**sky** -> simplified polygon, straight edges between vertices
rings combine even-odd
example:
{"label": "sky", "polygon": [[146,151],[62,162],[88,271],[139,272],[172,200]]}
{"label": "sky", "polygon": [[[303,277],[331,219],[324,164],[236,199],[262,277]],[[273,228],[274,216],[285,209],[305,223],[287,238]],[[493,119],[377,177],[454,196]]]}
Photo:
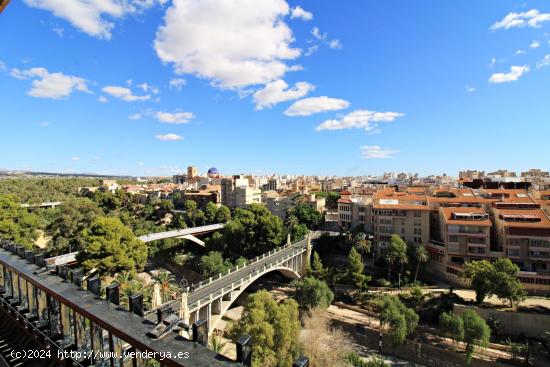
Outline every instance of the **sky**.
{"label": "sky", "polygon": [[534,168],[550,169],[550,9],[549,1],[477,0],[450,1],[430,0],[325,0],[321,1],[303,0],[13,0],[0,16],[0,133],[0,169],[146,176],[175,174],[194,164],[202,172],[215,165],[222,174],[247,173],[361,176],[393,172],[457,175],[460,169],[494,170],[504,168],[518,171]]}

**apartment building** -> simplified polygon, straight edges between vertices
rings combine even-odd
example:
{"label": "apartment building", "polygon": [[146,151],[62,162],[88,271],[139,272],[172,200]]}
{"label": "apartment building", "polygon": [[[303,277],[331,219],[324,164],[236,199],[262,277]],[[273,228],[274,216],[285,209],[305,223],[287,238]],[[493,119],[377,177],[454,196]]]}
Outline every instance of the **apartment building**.
{"label": "apartment building", "polygon": [[352,229],[359,228],[365,232],[372,233],[373,229],[372,220],[372,197],[361,195],[352,195],[350,191],[345,190],[340,193],[341,197],[338,201],[338,222],[341,228],[350,230]]}
{"label": "apartment building", "polygon": [[235,188],[234,192],[235,200],[235,208],[247,208],[251,204],[260,204],[262,201],[262,194],[261,189],[256,189],[251,187],[245,186],[239,186]]}
{"label": "apartment building", "polygon": [[[491,253],[491,224],[490,215],[483,208],[477,207],[440,207],[438,211],[439,225],[439,241],[432,240],[425,245],[430,257],[430,270],[443,275],[450,273],[454,278],[458,273],[457,269],[467,261],[484,259],[490,257],[499,257],[502,253]],[[455,267],[447,267],[447,264],[454,265]]]}
{"label": "apartment building", "polygon": [[410,191],[398,191],[393,187],[378,190],[373,197],[373,226],[375,243],[380,247],[377,251],[383,250],[390,240],[392,234],[396,234],[400,236],[408,243],[422,244],[428,244],[430,237],[430,209],[426,195],[423,190],[414,189]]}

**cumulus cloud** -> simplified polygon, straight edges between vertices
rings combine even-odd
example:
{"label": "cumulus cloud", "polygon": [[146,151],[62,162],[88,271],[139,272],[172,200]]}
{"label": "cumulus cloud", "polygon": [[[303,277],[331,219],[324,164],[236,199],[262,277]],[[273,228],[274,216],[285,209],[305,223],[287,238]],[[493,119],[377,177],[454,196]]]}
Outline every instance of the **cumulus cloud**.
{"label": "cumulus cloud", "polygon": [[73,0],[69,1],[63,0],[23,0],[28,6],[52,12],[55,16],[63,19],[69,22],[77,29],[91,36],[101,39],[111,39],[114,24],[111,19],[119,19],[130,13],[136,13],[151,7],[157,3],[164,4],[167,0]]}
{"label": "cumulus cloud", "polygon": [[343,47],[340,41],[336,39],[329,42],[329,47],[332,49],[341,49]]}
{"label": "cumulus cloud", "polygon": [[103,88],[102,87],[102,91],[114,97],[122,100],[127,102],[140,101],[149,100],[151,95],[141,95],[143,96],[134,95],[132,91],[128,88],[119,86],[107,86]]}
{"label": "cumulus cloud", "polygon": [[270,108],[275,105],[282,102],[297,99],[305,96],[311,91],[315,89],[315,86],[306,82],[298,82],[294,84],[294,87],[290,88],[284,80],[277,80],[268,84],[262,89],[254,93],[253,98],[256,105],[256,109],[260,110],[264,108]]}
{"label": "cumulus cloud", "polygon": [[299,100],[292,104],[284,113],[288,116],[308,116],[314,114],[323,112],[341,110],[347,108],[351,104],[347,101],[342,99],[331,98],[326,96],[322,96],[318,97],[312,97]]}
{"label": "cumulus cloud", "polygon": [[529,71],[529,67],[525,65],[523,66],[512,66],[509,73],[493,73],[489,79],[489,83],[497,84],[509,82],[516,81],[525,73]]}
{"label": "cumulus cloud", "polygon": [[360,148],[361,152],[361,158],[366,159],[384,159],[394,157],[392,156],[400,152],[396,149],[389,149],[380,147],[380,146],[375,145],[373,146],[363,146]]}
{"label": "cumulus cloud", "polygon": [[522,50],[523,49],[518,49],[515,54],[516,55],[522,55],[526,54],[526,51]]}
{"label": "cumulus cloud", "polygon": [[397,118],[405,116],[403,113],[393,112],[380,112],[365,110],[356,110],[339,119],[335,119],[327,120],[320,124],[316,129],[317,131],[328,130],[357,129],[364,129],[365,131],[372,132],[376,130],[378,126],[377,122],[392,122]]}
{"label": "cumulus cloud", "polygon": [[108,100],[105,96],[102,96],[98,97],[98,102],[103,103],[107,103],[108,101]]}
{"label": "cumulus cloud", "polygon": [[471,92],[475,92],[478,90],[474,87],[468,86],[466,86],[466,91]]}
{"label": "cumulus cloud", "polygon": [[308,21],[313,19],[313,15],[312,13],[305,10],[299,6],[295,6],[297,7],[291,9],[291,19],[298,18],[299,18],[303,20]]}
{"label": "cumulus cloud", "polygon": [[87,85],[87,80],[83,78],[64,74],[60,72],[50,73],[47,69],[39,67],[31,68],[32,69],[22,70],[15,68],[11,70],[10,75],[20,80],[32,79],[31,89],[26,92],[30,96],[40,98],[61,99],[69,96],[75,91],[91,93]]}
{"label": "cumulus cloud", "polygon": [[537,69],[539,69],[550,66],[550,54],[547,54],[542,60],[538,61],[536,65]]}
{"label": "cumulus cloud", "polygon": [[319,47],[318,45],[315,45],[308,47],[305,53],[304,52],[304,56],[309,56],[317,51],[318,51]]}
{"label": "cumulus cloud", "polygon": [[138,120],[142,118],[143,117],[142,113],[135,113],[130,115],[129,114],[128,119],[133,120]]}
{"label": "cumulus cloud", "polygon": [[158,29],[154,43],[158,57],[164,62],[173,64],[176,74],[188,73],[211,80],[214,85],[224,88],[242,88],[253,85],[265,84],[283,77],[290,68],[285,62],[299,57],[302,50],[290,47],[294,39],[292,32],[283,19],[289,12],[289,7],[285,0],[235,0],[230,2],[223,0],[174,0],[166,13],[163,26]]}
{"label": "cumulus cloud", "polygon": [[172,113],[159,111],[154,114],[154,116],[157,120],[164,123],[173,124],[185,124],[190,122],[194,118],[194,114],[190,112],[177,111]]}
{"label": "cumulus cloud", "polygon": [[170,79],[169,84],[170,87],[178,90],[178,91],[182,89],[186,84],[187,83],[185,79],[181,78],[172,78],[174,79]]}
{"label": "cumulus cloud", "polygon": [[172,133],[168,133],[170,134],[163,134],[155,135],[155,138],[162,141],[178,141],[183,140],[183,137],[179,135]]}
{"label": "cumulus cloud", "polygon": [[529,47],[535,49],[540,47],[540,42],[536,40],[532,41],[532,42]]}
{"label": "cumulus cloud", "polygon": [[497,22],[491,26],[492,31],[493,30],[530,27],[533,28],[539,28],[541,23],[548,21],[550,21],[550,13],[540,13],[540,11],[536,9],[533,9],[526,12],[516,13],[517,12],[512,12],[506,15],[502,20]]}

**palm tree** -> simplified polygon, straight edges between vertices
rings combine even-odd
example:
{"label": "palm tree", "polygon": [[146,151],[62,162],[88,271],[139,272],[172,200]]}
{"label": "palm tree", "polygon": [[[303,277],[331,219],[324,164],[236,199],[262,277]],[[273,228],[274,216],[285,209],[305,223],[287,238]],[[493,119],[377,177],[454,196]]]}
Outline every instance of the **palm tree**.
{"label": "palm tree", "polygon": [[426,263],[428,260],[428,254],[425,248],[425,246],[421,245],[419,246],[418,246],[415,252],[416,262],[416,267],[414,281],[415,282],[417,281],[418,271],[419,273],[419,268],[421,263]]}
{"label": "palm tree", "polygon": [[371,243],[367,238],[366,234],[362,232],[358,233],[357,233],[354,239],[354,243],[355,245],[359,250],[361,254],[361,258],[363,262],[363,255],[371,251]]}
{"label": "palm tree", "polygon": [[167,271],[160,271],[155,275],[153,276],[154,284],[159,284],[161,298],[163,304],[171,299],[172,295],[177,289],[175,282],[175,279],[173,275]]}
{"label": "palm tree", "polygon": [[397,256],[397,258],[400,264],[399,281],[399,287],[400,289],[401,277],[401,276],[403,272],[403,268],[404,264],[408,263],[408,258],[406,252],[407,251],[401,251]]}

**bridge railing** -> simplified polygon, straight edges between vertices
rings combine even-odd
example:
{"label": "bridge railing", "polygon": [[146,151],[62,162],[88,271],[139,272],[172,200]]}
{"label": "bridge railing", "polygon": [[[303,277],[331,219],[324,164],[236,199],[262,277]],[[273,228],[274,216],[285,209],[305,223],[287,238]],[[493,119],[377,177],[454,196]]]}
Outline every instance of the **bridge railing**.
{"label": "bridge railing", "polygon": [[[252,265],[266,258],[276,254],[287,249],[291,247],[302,247],[306,246],[307,242],[307,238],[297,242],[293,244],[286,244],[268,252],[258,256],[252,259],[245,262],[244,267]],[[238,270],[242,270],[243,266],[235,266],[230,268],[225,272],[209,278],[201,281],[197,283],[192,284],[191,288],[193,289],[193,292],[208,285],[213,282],[225,277]]]}
{"label": "bridge railing", "polygon": [[[293,251],[284,256],[273,261],[274,262],[265,263],[263,267],[255,269],[245,276],[236,281],[232,282],[210,294],[206,297],[201,298],[188,305],[190,312],[200,308],[201,305],[205,305],[212,302],[212,300],[217,299],[230,292],[236,288],[251,281],[260,275],[265,274],[269,270],[299,255],[305,251],[305,247],[298,246],[295,251]],[[286,246],[286,248],[293,246]]]}

